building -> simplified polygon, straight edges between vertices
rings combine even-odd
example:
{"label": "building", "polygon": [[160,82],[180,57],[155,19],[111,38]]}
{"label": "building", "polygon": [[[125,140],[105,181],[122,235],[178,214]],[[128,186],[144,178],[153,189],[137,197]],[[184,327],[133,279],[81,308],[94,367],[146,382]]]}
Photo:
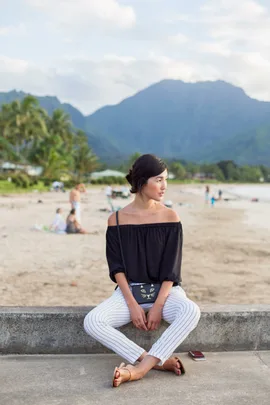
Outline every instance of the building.
{"label": "building", "polygon": [[39,176],[42,174],[43,170],[44,169],[40,166],[34,166],[26,164],[18,164],[9,162],[5,162],[1,164],[0,163],[0,168],[2,172],[13,172],[22,171],[26,173],[30,176]]}

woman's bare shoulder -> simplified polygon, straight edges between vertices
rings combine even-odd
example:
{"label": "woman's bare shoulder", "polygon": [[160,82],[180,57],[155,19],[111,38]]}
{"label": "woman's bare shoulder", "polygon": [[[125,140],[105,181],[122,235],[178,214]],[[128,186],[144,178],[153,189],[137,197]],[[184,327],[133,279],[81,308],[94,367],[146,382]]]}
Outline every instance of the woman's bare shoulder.
{"label": "woman's bare shoulder", "polygon": [[[128,205],[121,209],[119,215],[119,224],[125,223],[126,216],[128,217],[130,213],[130,208],[131,204],[128,204]],[[116,224],[116,214],[115,212],[111,214],[108,219],[108,226],[115,226]],[[123,219],[124,216],[124,221]]]}
{"label": "woman's bare shoulder", "polygon": [[165,206],[164,206],[162,214],[163,214],[164,222],[179,222],[180,220],[179,216],[176,211],[172,209]]}
{"label": "woman's bare shoulder", "polygon": [[111,214],[108,219],[108,226],[115,226],[116,224],[116,214],[115,212]]}

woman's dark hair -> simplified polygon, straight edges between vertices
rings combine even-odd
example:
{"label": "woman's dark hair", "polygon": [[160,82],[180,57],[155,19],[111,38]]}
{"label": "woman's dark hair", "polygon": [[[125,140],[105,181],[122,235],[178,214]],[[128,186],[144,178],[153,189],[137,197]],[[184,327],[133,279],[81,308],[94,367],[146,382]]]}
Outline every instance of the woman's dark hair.
{"label": "woman's dark hair", "polygon": [[75,208],[72,208],[70,212],[70,215],[74,215],[76,211]]}
{"label": "woman's dark hair", "polygon": [[57,214],[60,213],[61,209],[62,208],[57,208],[56,212]]}
{"label": "woman's dark hair", "polygon": [[129,172],[126,177],[127,181],[131,184],[131,193],[141,192],[142,188],[147,182],[150,177],[157,176],[166,170],[167,168],[166,164],[159,158],[152,154],[145,154],[137,158]]}

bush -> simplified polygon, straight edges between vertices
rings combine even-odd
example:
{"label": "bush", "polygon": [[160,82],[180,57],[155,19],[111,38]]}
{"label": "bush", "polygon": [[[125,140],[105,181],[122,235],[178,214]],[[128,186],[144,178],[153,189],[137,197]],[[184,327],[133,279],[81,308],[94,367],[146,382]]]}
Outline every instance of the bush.
{"label": "bush", "polygon": [[99,185],[114,184],[123,185],[127,183],[127,181],[125,178],[121,177],[117,177],[107,176],[109,177],[104,177],[97,179],[93,179],[91,180],[91,184],[95,185],[95,184]]}
{"label": "bush", "polygon": [[25,173],[17,173],[10,176],[12,180],[12,182],[17,186],[15,187],[27,188],[31,186],[31,178]]}
{"label": "bush", "polygon": [[51,186],[52,182],[52,180],[48,178],[40,178],[39,180],[43,182],[44,186],[48,187]]}
{"label": "bush", "polygon": [[6,174],[0,174],[0,181],[5,181],[9,178],[7,177],[11,177]]}
{"label": "bush", "polygon": [[74,187],[77,183],[73,180],[68,180],[63,182],[65,190],[66,189],[70,189]]}

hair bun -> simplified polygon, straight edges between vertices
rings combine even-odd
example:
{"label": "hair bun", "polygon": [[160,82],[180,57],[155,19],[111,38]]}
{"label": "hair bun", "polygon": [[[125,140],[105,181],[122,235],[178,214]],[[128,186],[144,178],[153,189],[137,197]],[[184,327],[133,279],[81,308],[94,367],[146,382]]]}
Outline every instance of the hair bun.
{"label": "hair bun", "polygon": [[130,185],[132,185],[132,169],[130,169],[128,175],[127,173],[126,178]]}

